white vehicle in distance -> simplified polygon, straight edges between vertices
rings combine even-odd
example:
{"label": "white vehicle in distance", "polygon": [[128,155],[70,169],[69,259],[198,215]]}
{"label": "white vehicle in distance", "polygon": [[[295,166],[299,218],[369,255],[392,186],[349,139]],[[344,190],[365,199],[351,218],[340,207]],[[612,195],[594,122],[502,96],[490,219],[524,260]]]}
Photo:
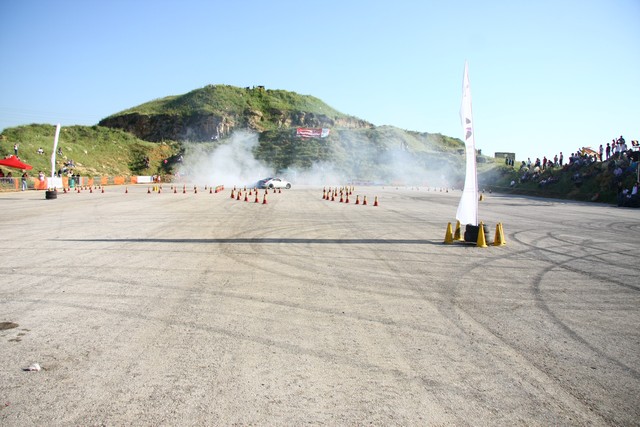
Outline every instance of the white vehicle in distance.
{"label": "white vehicle in distance", "polygon": [[279,178],[266,178],[261,180],[257,184],[258,188],[265,188],[269,189],[280,188],[291,189],[291,183],[283,179]]}

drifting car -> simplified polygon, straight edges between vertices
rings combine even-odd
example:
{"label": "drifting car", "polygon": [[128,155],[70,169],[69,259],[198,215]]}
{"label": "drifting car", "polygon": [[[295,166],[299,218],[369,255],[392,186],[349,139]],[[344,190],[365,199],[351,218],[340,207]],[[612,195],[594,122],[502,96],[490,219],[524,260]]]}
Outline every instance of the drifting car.
{"label": "drifting car", "polygon": [[271,189],[276,188],[280,188],[291,189],[291,183],[283,179],[273,177],[275,178],[266,178],[261,180],[257,182],[257,187],[262,189],[266,188]]}

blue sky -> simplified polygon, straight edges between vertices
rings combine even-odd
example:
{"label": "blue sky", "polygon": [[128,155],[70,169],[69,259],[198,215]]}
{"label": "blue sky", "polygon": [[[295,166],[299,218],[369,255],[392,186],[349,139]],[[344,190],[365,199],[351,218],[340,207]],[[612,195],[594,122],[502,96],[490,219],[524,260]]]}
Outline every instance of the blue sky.
{"label": "blue sky", "polygon": [[404,129],[462,137],[459,115],[464,61],[468,59],[477,147],[487,154],[502,151],[516,152],[518,159],[567,154],[582,146],[597,146],[623,134],[627,140],[640,139],[640,0],[531,1],[327,0],[321,2],[237,0],[183,1],[3,0],[0,4],[0,129],[30,123],[93,125],[111,114],[157,98],[185,93],[208,84],[227,84],[241,87],[258,85],[316,96],[340,111],[380,125],[393,125]]}

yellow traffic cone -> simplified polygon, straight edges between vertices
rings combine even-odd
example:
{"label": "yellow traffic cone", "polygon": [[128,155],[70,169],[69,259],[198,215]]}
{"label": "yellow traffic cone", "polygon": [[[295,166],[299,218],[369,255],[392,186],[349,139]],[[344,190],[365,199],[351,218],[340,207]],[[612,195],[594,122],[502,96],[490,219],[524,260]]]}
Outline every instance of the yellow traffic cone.
{"label": "yellow traffic cone", "polygon": [[499,246],[506,245],[506,243],[503,230],[502,223],[497,223],[496,228],[496,235],[494,241],[494,246]]}
{"label": "yellow traffic cone", "polygon": [[456,224],[455,233],[454,231],[453,239],[456,241],[464,241],[464,237],[461,234],[461,225],[459,219]]}
{"label": "yellow traffic cone", "polygon": [[484,231],[484,226],[483,222],[480,222],[479,227],[477,241],[477,247],[482,247],[484,248],[489,246],[486,243]]}
{"label": "yellow traffic cone", "polygon": [[449,221],[447,228],[445,238],[443,243],[446,244],[453,244],[454,242],[453,243],[452,227],[450,222]]}

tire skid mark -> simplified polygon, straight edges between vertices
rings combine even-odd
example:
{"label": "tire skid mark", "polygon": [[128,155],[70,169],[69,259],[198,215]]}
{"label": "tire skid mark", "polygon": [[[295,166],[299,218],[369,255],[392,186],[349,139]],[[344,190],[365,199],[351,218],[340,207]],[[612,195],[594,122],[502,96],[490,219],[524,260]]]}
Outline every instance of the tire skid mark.
{"label": "tire skid mark", "polygon": [[[555,386],[564,393],[584,407],[586,412],[592,411],[592,407],[584,401],[581,396],[576,395],[573,389],[566,387],[533,359],[517,347],[507,338],[497,334],[492,328],[475,317],[458,302],[458,289],[461,283],[468,277],[474,277],[476,270],[487,267],[493,261],[499,261],[506,258],[513,258],[515,254],[509,254],[502,257],[490,259],[483,259],[470,265],[465,273],[456,281],[452,281],[452,286],[450,292],[450,308],[440,307],[442,315],[456,325],[460,332],[469,335],[469,326],[475,327],[476,331],[486,334],[499,343],[508,352],[499,354],[493,351],[492,356],[507,361],[516,360],[516,364],[526,366]],[[595,413],[601,419],[607,419],[603,414]],[[533,241],[542,241],[545,237],[539,237]],[[516,240],[515,232],[510,238]],[[529,249],[521,252],[529,254]]]}
{"label": "tire skid mark", "polygon": [[[584,346],[598,356],[613,363],[632,376],[636,379],[640,379],[640,371],[637,370],[627,365],[621,361],[603,352],[591,344],[578,333],[561,320],[549,306],[543,296],[540,286],[545,276],[552,271],[559,268],[568,270],[579,274],[583,274],[593,278],[599,278],[598,276],[573,268],[568,268],[567,263],[590,257],[592,255],[587,255],[580,257],[574,257],[562,262],[549,259],[545,260],[553,265],[539,272],[534,280],[532,290],[538,307],[549,317],[552,322],[562,330],[570,337]],[[617,281],[609,280],[606,282],[616,284],[634,290],[638,290],[638,288],[633,286],[624,284]],[[548,237],[555,238],[549,234]],[[544,253],[544,249],[540,252]],[[527,244],[521,241],[522,244]]]}
{"label": "tire skid mark", "polygon": [[[423,378],[403,372],[394,368],[390,368],[367,362],[363,362],[362,358],[346,356],[342,353],[334,353],[324,350],[316,350],[306,347],[264,337],[260,335],[251,335],[197,322],[181,320],[180,324],[185,327],[193,328],[199,331],[215,334],[219,336],[263,346],[270,348],[274,347],[293,355],[305,355],[319,359],[331,364],[337,363],[349,367],[377,373],[383,372],[392,377],[405,381],[409,381],[419,384],[423,384]],[[162,332],[175,327],[175,319],[147,315],[139,310],[131,311],[125,311],[104,307],[99,308],[94,306],[76,303],[56,302],[56,306],[76,309],[94,313],[98,312],[107,315],[121,317],[164,325],[162,329],[149,338],[147,344],[140,349],[140,354],[144,353],[145,349],[152,345],[156,337],[160,336]],[[26,300],[34,304],[42,304],[41,300]],[[135,362],[131,362],[129,367],[133,366]]]}
{"label": "tire skid mark", "polygon": [[[610,254],[610,251],[605,251],[597,247],[587,246],[587,248],[599,251],[597,254],[588,254],[581,256],[576,256],[563,252],[526,243],[515,234],[512,238],[522,244],[532,248],[534,253],[538,254],[537,260],[553,263],[557,267],[595,279],[610,283],[614,283],[619,286],[636,291],[640,291],[640,286],[636,286],[632,284],[625,283],[616,279],[591,271],[587,271],[581,270],[571,265],[567,265],[568,262],[580,260],[587,260],[593,257],[597,257],[603,255]],[[559,238],[549,231],[543,239],[550,239],[566,243],[572,243]],[[629,263],[615,263],[610,267],[617,268],[629,268]],[[549,254],[557,255],[569,259],[561,262],[550,258]],[[572,247],[576,247],[575,242]]]}
{"label": "tire skid mark", "polygon": [[[383,255],[379,249],[375,248],[371,250],[376,256],[380,262],[384,264],[387,268],[396,274],[396,278],[403,282],[408,288],[412,289],[417,297],[423,302],[433,307],[437,305],[437,301],[427,295],[421,286],[415,284],[413,280],[406,277],[401,270],[394,265]],[[423,372],[425,368],[415,357],[411,357],[405,352],[396,352],[396,357],[402,357],[402,359],[409,367],[411,371],[417,374]],[[430,398],[436,402],[441,407],[445,408],[454,406],[452,401],[445,394],[431,393]],[[405,345],[392,330],[384,329],[388,340],[395,343],[397,348],[403,349]],[[412,326],[413,328],[430,334],[428,335],[438,335],[451,340],[450,334],[435,334],[432,328]],[[433,383],[431,379],[427,378],[421,375],[422,387],[426,390],[433,389]],[[464,424],[464,420],[454,414],[456,423]],[[386,312],[384,306],[379,304],[382,312]],[[448,384],[449,388],[455,385]]]}
{"label": "tire skid mark", "polygon": [[611,356],[603,352],[591,344],[579,334],[561,320],[547,304],[544,299],[540,286],[546,275],[558,267],[554,265],[537,273],[534,282],[533,291],[536,298],[536,305],[552,320],[555,325],[559,327],[570,337],[584,346],[598,356],[613,363],[636,379],[640,379],[640,372]]}
{"label": "tire skid mark", "polygon": [[[446,300],[435,300],[427,295],[421,285],[414,282],[418,279],[414,277],[406,277],[401,268],[396,266],[383,255],[379,250],[373,249],[374,253],[385,266],[396,273],[398,278],[414,291],[420,300],[436,307],[443,317],[456,326],[462,334],[468,335],[468,328],[459,317],[444,311],[438,303],[442,304]],[[508,357],[502,354],[492,353],[491,356],[502,360],[513,361],[515,356],[522,365],[526,360],[526,365],[542,376],[548,381],[555,384],[569,396],[583,405],[583,402],[578,400],[547,373],[543,371],[507,341],[493,332],[490,328],[478,321],[462,308],[460,304],[456,304],[452,302],[452,308],[461,311],[473,321],[477,328],[490,335],[493,339],[501,343],[504,348],[508,349],[509,353]],[[404,355],[404,360],[413,372],[420,372],[424,369],[418,362],[411,358]],[[492,261],[504,260],[505,256],[482,261],[474,264],[474,269],[485,266]],[[451,403],[435,394],[431,397],[437,400],[439,404],[445,407],[450,407]],[[403,344],[393,335],[394,341],[399,343],[399,348]],[[521,255],[517,252],[516,254],[508,255],[507,258]]]}

